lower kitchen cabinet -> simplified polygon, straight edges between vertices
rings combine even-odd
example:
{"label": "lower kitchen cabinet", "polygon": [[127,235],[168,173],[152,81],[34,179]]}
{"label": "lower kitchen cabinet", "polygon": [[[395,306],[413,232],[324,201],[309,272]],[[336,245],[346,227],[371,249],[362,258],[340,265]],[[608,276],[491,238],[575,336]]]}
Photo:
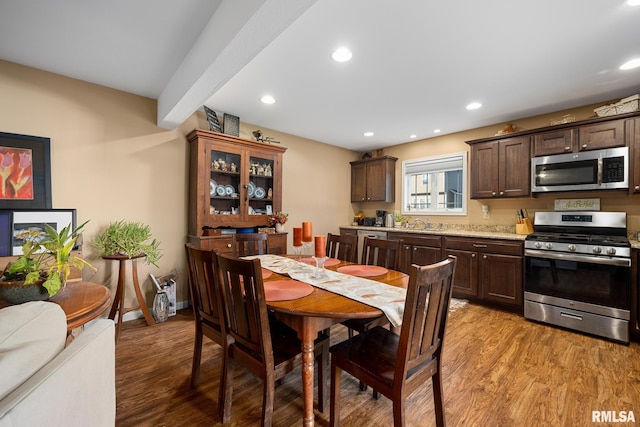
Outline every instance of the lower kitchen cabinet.
{"label": "lower kitchen cabinet", "polygon": [[453,255],[457,257],[457,262],[454,282],[453,295],[460,298],[466,298],[495,303],[515,309],[521,310],[523,306],[523,243],[518,241],[508,241],[444,236],[444,243],[443,256]]}
{"label": "lower kitchen cabinet", "polygon": [[639,293],[640,285],[640,276],[638,273],[638,265],[640,265],[640,251],[636,249],[633,249],[632,254],[631,285],[631,297],[630,330],[630,338],[634,341],[640,341],[640,291]]}
{"label": "lower kitchen cabinet", "polygon": [[420,236],[410,233],[401,233],[392,232],[388,233],[388,240],[403,240],[403,245],[401,265],[401,271],[408,273],[409,269],[412,264],[425,265],[436,263],[443,259],[441,247],[442,245],[442,237],[435,235],[424,235]]}

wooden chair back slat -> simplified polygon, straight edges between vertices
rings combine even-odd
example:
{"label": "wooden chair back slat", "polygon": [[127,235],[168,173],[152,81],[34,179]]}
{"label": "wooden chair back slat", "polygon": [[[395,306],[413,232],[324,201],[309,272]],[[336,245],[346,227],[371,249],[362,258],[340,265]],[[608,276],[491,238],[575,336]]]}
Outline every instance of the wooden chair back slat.
{"label": "wooden chair back slat", "polygon": [[339,235],[328,233],[327,237],[326,252],[328,257],[350,262],[357,263],[358,256],[357,251],[357,235]]}
{"label": "wooden chair back slat", "polygon": [[361,264],[366,265],[375,265],[395,270],[401,270],[401,257],[403,244],[403,240],[391,240],[375,238],[370,238],[365,236],[363,244],[363,250]]}

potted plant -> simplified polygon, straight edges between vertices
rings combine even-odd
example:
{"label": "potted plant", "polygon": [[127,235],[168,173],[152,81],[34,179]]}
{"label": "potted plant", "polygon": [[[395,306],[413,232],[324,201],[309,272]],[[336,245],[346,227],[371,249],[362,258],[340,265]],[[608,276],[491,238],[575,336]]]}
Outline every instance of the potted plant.
{"label": "potted plant", "polygon": [[45,223],[45,232],[37,231],[30,231],[24,238],[22,253],[15,262],[8,264],[0,278],[0,290],[2,298],[13,304],[34,300],[46,300],[56,295],[66,282],[71,272],[72,267],[82,270],[85,266],[97,270],[91,264],[82,258],[72,254],[73,249],[79,236],[79,233],[88,221],[73,230],[70,224],[59,231]]}
{"label": "potted plant", "polygon": [[162,255],[159,248],[160,242],[152,237],[150,226],[140,222],[136,222],[120,220],[121,221],[112,222],[102,233],[98,234],[91,244],[99,250],[99,256],[103,257],[116,256],[125,256],[129,258],[134,258],[144,256],[147,264],[151,264],[158,267],[158,262]]}
{"label": "potted plant", "polygon": [[406,216],[405,218],[400,212],[395,212],[393,216],[394,216],[394,224],[395,228],[399,228],[402,226],[402,222],[406,220]]}
{"label": "potted plant", "polygon": [[280,211],[273,214],[270,218],[270,224],[271,226],[275,226],[276,232],[280,233],[285,231],[284,230],[284,225],[287,221],[288,217],[288,214],[284,212]]}

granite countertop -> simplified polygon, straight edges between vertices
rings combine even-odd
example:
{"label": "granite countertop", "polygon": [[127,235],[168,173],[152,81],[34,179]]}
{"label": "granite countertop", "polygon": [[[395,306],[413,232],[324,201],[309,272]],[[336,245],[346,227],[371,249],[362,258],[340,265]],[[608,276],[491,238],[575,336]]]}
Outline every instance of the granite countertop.
{"label": "granite countertop", "polygon": [[516,234],[513,226],[494,226],[478,227],[454,225],[445,224],[442,228],[419,229],[413,228],[395,228],[368,226],[341,226],[340,228],[356,230],[380,231],[430,235],[455,236],[483,238],[524,241],[527,235],[521,234]]}

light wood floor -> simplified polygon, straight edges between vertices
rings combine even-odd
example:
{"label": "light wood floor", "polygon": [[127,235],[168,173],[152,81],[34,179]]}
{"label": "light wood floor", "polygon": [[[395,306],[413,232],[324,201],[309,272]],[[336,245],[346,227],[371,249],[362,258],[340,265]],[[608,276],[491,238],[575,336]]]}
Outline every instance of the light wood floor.
{"label": "light wood floor", "polygon": [[[470,305],[450,314],[445,344],[443,373],[446,419],[448,426],[567,426],[606,425],[592,422],[592,411],[633,411],[636,419],[640,421],[640,346],[637,342],[627,346],[531,322],[517,315],[475,305]],[[151,327],[146,327],[143,319],[124,323],[116,353],[117,426],[182,426],[221,425],[216,413],[220,363],[219,358],[220,347],[205,339],[201,384],[195,391],[189,388],[194,328],[190,310],[183,310],[167,322]],[[343,374],[341,419],[344,426],[388,427],[392,425],[390,401],[383,397],[375,401],[369,392],[359,392],[356,380]],[[241,367],[237,367],[235,376],[231,426],[259,426],[261,405],[261,383]],[[299,371],[294,371],[276,389],[274,426],[301,426],[302,403]],[[431,386],[428,382],[407,401],[408,426],[434,426]],[[332,340],[344,339],[347,331],[341,326],[332,328]],[[328,426],[328,410],[324,413],[316,413],[316,426]]]}

